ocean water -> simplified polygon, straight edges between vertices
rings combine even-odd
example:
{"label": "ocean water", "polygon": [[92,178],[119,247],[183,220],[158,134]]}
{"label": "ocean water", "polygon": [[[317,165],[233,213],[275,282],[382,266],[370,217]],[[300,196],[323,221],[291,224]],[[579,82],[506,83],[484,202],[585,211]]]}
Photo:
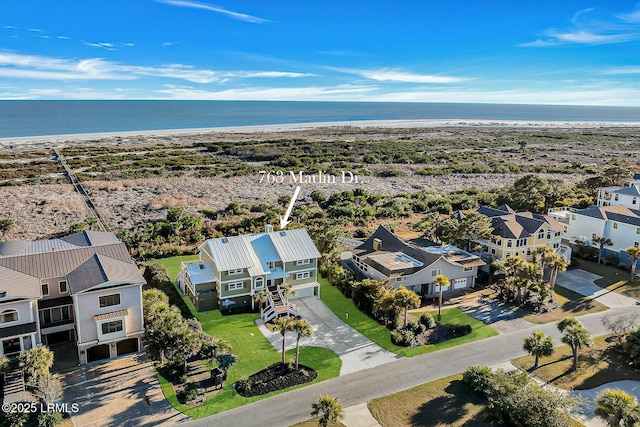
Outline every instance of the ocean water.
{"label": "ocean water", "polygon": [[0,138],[11,137],[107,132],[115,132],[259,125],[368,120],[447,120],[454,119],[580,122],[640,122],[640,107],[561,106],[553,105],[474,104],[454,103],[396,103],[350,102],[206,101],[0,101]]}

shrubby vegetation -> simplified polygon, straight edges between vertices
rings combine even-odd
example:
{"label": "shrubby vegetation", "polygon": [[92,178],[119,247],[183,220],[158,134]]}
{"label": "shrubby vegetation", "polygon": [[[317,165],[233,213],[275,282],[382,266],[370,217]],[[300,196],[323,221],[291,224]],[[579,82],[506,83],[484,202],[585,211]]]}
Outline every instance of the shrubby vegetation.
{"label": "shrubby vegetation", "polygon": [[511,426],[544,427],[567,427],[572,426],[571,413],[577,410],[578,400],[556,389],[544,387],[529,377],[527,373],[515,371],[507,372],[500,370],[494,372],[486,366],[470,366],[464,372],[463,379],[473,390],[487,400],[487,408],[491,417],[503,425]]}

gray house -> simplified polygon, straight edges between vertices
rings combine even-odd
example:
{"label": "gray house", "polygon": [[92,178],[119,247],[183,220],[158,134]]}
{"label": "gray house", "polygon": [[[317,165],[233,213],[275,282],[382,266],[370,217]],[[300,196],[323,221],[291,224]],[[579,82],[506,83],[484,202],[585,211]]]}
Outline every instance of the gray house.
{"label": "gray house", "polygon": [[85,363],[139,351],[144,334],[141,289],[146,282],[132,261],[126,246],[112,233],[85,231],[57,239],[34,241],[10,241],[0,243],[0,354],[11,355],[40,344],[74,343],[78,348],[79,362]]}
{"label": "gray house", "polygon": [[426,242],[413,242],[402,239],[383,226],[379,226],[373,235],[361,245],[354,249],[352,257],[353,262],[363,275],[370,278],[380,280],[387,280],[396,287],[403,286],[423,296],[433,296],[439,292],[439,287],[433,284],[433,280],[439,275],[444,275],[450,280],[451,286],[444,288],[442,292],[473,287],[477,276],[477,268],[486,264],[478,257],[453,246],[448,245],[444,246]]}

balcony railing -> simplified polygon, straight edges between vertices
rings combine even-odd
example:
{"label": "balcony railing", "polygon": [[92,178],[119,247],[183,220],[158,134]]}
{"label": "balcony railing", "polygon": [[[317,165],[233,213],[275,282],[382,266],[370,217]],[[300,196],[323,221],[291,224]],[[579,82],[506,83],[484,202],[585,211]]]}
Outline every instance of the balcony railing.
{"label": "balcony railing", "polygon": [[68,318],[70,319],[53,320],[55,321],[47,322],[42,322],[41,325],[41,329],[44,329],[63,325],[67,324],[71,324],[75,323],[73,318]]}

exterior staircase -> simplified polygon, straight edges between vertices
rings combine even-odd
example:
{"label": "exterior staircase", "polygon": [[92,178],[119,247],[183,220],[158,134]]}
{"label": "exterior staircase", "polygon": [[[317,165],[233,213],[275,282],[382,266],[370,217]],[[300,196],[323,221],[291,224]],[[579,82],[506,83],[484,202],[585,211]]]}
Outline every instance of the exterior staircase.
{"label": "exterior staircase", "polygon": [[265,323],[281,316],[288,316],[299,317],[300,313],[299,309],[296,305],[289,302],[287,303],[279,287],[269,288],[268,296],[268,300],[261,312],[261,318]]}
{"label": "exterior staircase", "polygon": [[4,403],[10,403],[21,402],[25,400],[26,391],[23,372],[19,367],[17,358],[10,358],[9,370],[4,377]]}

